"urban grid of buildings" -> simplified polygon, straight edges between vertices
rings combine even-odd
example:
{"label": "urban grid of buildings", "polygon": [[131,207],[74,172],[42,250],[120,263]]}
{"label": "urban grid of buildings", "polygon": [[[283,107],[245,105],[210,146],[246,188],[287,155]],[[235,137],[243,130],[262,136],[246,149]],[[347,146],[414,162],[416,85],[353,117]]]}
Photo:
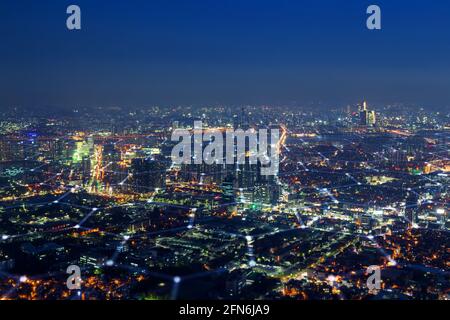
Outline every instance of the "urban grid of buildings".
{"label": "urban grid of buildings", "polygon": [[[309,106],[238,106],[118,108],[81,108],[56,115],[44,110],[39,114],[16,109],[4,112],[0,118],[0,299],[272,299],[449,299],[449,234],[450,114],[401,105],[373,107],[365,101],[360,104],[336,108]],[[202,121],[206,130],[278,128],[281,132],[278,175],[261,176],[261,163],[221,164],[173,164],[170,153],[176,142],[170,140],[172,131],[178,128],[192,130],[194,121]],[[374,293],[367,286],[367,267],[376,265],[381,268],[381,288]],[[80,266],[82,283],[80,290],[69,290],[66,269],[72,265]]]}

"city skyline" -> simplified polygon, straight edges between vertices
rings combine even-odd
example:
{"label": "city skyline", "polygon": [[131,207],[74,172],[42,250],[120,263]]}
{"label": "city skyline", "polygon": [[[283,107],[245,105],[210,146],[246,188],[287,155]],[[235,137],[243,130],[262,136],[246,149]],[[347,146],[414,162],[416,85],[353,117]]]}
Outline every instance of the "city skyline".
{"label": "city skyline", "polygon": [[[173,300],[177,299],[238,300],[444,300],[448,299],[449,159],[449,116],[428,110],[403,107],[377,109],[374,113],[370,102],[362,101],[356,105],[327,112],[298,110],[287,107],[247,107],[238,109],[226,107],[155,107],[126,112],[121,108],[81,109],[70,116],[18,114],[8,116],[0,123],[0,298],[8,300]],[[252,142],[228,159],[242,156],[242,161],[208,163],[199,159],[195,149],[210,146],[211,138],[194,138],[200,134],[194,124],[200,119],[205,126],[202,135],[214,132],[224,135],[244,129],[250,141],[252,133],[262,129],[280,129],[280,138],[276,143],[278,169],[267,176],[262,172],[263,162],[251,162]],[[176,162],[173,156],[178,140],[172,134],[178,130],[194,135],[188,161]]]}
{"label": "city skyline", "polygon": [[[346,300],[366,302],[375,300],[450,301],[450,61],[449,2],[339,0],[245,0],[30,1],[0,0],[0,182],[0,300],[83,301],[150,301],[168,316],[273,318],[280,311],[303,310],[301,301],[327,301],[343,307]],[[314,304],[314,313],[326,309]]]}

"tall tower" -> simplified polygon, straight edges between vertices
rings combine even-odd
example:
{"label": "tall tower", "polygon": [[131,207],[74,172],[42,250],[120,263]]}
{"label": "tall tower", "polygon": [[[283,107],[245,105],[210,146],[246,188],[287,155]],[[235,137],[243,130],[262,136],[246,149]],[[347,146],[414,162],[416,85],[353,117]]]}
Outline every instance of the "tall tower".
{"label": "tall tower", "polygon": [[417,221],[418,207],[419,199],[417,195],[417,194],[410,192],[407,195],[406,200],[405,217],[407,218],[408,224],[412,227],[414,226]]}
{"label": "tall tower", "polygon": [[362,103],[361,107],[360,105],[360,124],[364,126],[368,125],[368,116],[369,112],[368,111],[367,103],[365,100]]}
{"label": "tall tower", "polygon": [[374,126],[376,123],[376,115],[374,110],[369,110],[368,105],[366,100],[365,99],[359,107],[360,123],[360,124],[364,126]]}
{"label": "tall tower", "polygon": [[368,110],[368,125],[373,126],[375,126],[376,122],[376,115],[374,110],[370,110],[369,112]]}

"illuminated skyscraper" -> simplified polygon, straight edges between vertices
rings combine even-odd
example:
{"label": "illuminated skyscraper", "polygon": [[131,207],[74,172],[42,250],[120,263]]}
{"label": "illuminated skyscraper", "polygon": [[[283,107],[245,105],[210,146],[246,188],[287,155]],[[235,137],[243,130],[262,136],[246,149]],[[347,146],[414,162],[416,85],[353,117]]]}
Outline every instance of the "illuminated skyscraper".
{"label": "illuminated skyscraper", "polygon": [[376,116],[375,111],[371,110],[372,111],[368,111],[368,120],[367,118],[368,123],[366,123],[370,126],[374,126],[376,123]]}
{"label": "illuminated skyscraper", "polygon": [[367,101],[364,100],[362,104],[359,107],[360,120],[360,124],[364,126],[374,126],[376,123],[376,116],[375,111],[371,110],[368,109],[368,106]]}

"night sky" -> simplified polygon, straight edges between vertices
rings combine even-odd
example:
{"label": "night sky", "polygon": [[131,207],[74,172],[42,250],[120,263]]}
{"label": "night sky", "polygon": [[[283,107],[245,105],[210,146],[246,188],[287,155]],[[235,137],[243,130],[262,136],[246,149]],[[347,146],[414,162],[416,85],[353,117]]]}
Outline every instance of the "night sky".
{"label": "night sky", "polygon": [[[0,0],[0,108],[15,106],[34,108],[45,106],[60,108],[104,106],[140,106],[182,104],[279,104],[320,102],[331,105],[353,103],[364,98],[377,103],[391,103],[400,102],[444,108],[450,107],[450,0],[388,0],[304,0],[87,0]],[[66,7],[71,4],[80,5],[82,12],[82,31],[69,31],[66,27]],[[366,28],[366,7],[375,3],[382,8],[382,31],[371,31]]]}

